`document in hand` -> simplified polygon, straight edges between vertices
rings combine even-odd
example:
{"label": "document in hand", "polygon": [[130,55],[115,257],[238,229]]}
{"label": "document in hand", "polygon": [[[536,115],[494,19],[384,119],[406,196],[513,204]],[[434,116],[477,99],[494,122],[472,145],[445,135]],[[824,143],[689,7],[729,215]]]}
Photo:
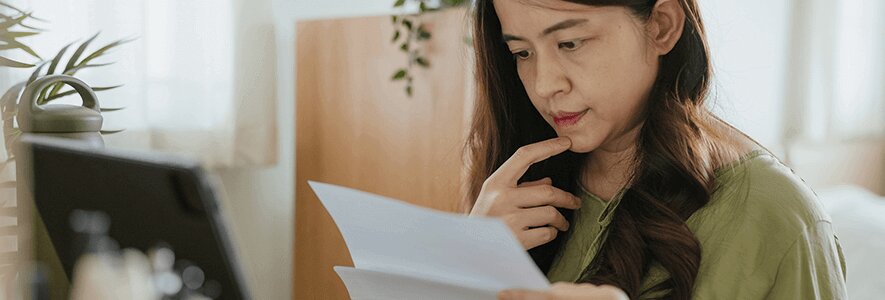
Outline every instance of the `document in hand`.
{"label": "document in hand", "polygon": [[360,191],[324,183],[309,181],[310,186],[328,211],[342,234],[354,262],[354,267],[338,266],[333,267],[344,283],[352,299],[496,299],[497,292],[510,288],[536,289],[541,290],[549,288],[550,284],[504,223],[497,219],[467,216],[432,210],[392,199]]}

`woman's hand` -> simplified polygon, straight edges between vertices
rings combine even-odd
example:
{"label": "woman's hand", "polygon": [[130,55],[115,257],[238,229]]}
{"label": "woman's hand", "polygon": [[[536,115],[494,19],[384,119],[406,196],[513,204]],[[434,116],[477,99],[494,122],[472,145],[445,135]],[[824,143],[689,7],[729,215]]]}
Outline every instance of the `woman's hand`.
{"label": "woman's hand", "polygon": [[537,181],[527,182],[517,185],[518,181],[532,164],[545,160],[570,148],[571,143],[568,138],[560,137],[539,142],[521,147],[488,178],[484,182],[475,204],[470,213],[471,216],[486,216],[497,217],[503,220],[513,232],[526,250],[552,241],[560,231],[566,231],[570,226],[557,207],[575,209],[581,207],[581,200],[573,195],[553,186],[550,178],[545,178]]}
{"label": "woman's hand", "polygon": [[620,289],[614,286],[608,285],[602,285],[598,286],[587,283],[578,284],[570,283],[558,282],[553,284],[550,290],[544,291],[522,290],[506,290],[499,293],[498,300],[629,300],[629,297]]}

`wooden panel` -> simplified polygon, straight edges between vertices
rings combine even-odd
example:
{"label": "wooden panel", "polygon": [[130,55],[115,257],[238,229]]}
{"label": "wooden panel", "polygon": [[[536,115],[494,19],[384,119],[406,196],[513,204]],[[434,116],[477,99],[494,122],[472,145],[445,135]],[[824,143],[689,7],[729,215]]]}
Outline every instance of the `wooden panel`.
{"label": "wooden panel", "polygon": [[297,24],[296,87],[296,176],[294,294],[295,299],[347,299],[346,289],[332,269],[334,265],[352,265],[352,261],[338,230],[307,184],[308,179],[346,186],[408,201],[422,206],[455,212],[460,195],[462,164],[460,152],[470,108],[467,95],[473,95],[469,82],[472,78],[469,54],[465,42],[466,16],[464,10],[448,10],[425,17],[435,35],[425,48],[433,67],[428,70],[416,70],[414,98],[407,97],[404,92],[404,82],[391,82],[390,77],[395,70],[406,63],[406,54],[390,43],[393,28],[388,16],[347,19],[305,21]]}

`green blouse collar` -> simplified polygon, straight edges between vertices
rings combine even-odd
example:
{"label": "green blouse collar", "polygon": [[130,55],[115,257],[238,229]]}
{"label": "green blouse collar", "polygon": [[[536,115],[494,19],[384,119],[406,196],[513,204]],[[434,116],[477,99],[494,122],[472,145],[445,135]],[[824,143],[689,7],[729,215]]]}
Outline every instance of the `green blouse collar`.
{"label": "green blouse collar", "polygon": [[614,209],[617,207],[623,195],[627,191],[623,187],[611,200],[607,201],[603,199],[584,188],[582,184],[578,183],[577,185],[579,189],[579,196],[582,200],[582,207],[579,213],[588,214],[595,212],[601,212],[595,221],[604,226],[609,224],[612,218]]}

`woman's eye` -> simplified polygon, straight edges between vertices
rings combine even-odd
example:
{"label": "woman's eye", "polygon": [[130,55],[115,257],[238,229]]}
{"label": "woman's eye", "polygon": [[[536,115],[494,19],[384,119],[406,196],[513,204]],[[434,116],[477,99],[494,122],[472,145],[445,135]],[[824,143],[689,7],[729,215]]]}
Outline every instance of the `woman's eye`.
{"label": "woman's eye", "polygon": [[559,43],[559,48],[567,50],[575,50],[581,47],[583,43],[583,40],[571,40],[573,41],[568,41]]}
{"label": "woman's eye", "polygon": [[513,54],[514,58],[520,59],[524,59],[523,60],[528,58],[532,55],[531,54],[528,50],[521,50],[523,51],[514,52]]}

